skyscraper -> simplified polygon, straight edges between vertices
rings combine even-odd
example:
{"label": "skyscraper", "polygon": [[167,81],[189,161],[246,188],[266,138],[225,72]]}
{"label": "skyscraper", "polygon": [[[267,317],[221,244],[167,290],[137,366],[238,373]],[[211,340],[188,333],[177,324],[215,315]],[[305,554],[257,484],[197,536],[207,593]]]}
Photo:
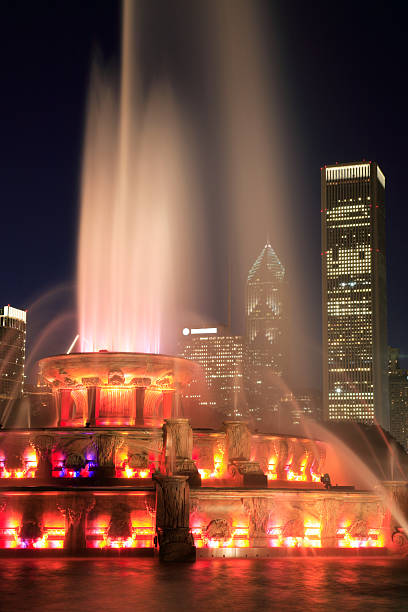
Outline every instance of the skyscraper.
{"label": "skyscraper", "polygon": [[322,257],[323,359],[323,401],[325,418],[332,420],[353,420],[371,423],[376,419],[384,428],[389,429],[388,377],[387,370],[388,361],[386,319],[386,264],[385,241],[385,177],[376,162],[354,162],[323,167],[321,171]]}
{"label": "skyscraper", "polygon": [[248,391],[248,399],[249,409],[259,421],[265,416],[278,411],[279,407],[279,402],[282,396],[282,375],[286,373],[287,365],[286,308],[285,310],[286,293],[285,270],[269,242],[264,247],[249,272],[246,287],[246,329],[247,351],[246,376]]}
{"label": "skyscraper", "polygon": [[180,350],[179,355],[185,358],[190,359],[202,366],[202,372],[206,385],[201,380],[192,380],[184,399],[195,403],[199,406],[207,406],[213,408],[222,416],[234,417],[243,416],[246,407],[243,385],[244,342],[242,336],[234,336],[229,334],[227,329],[223,327],[216,328],[184,328],[182,338],[180,342]]}
{"label": "skyscraper", "polygon": [[317,389],[305,388],[298,388],[287,393],[282,399],[280,403],[279,425],[283,426],[288,425],[298,425],[302,423],[304,417],[318,421],[322,420],[321,392]]}
{"label": "skyscraper", "polygon": [[2,418],[6,411],[10,408],[13,401],[21,396],[23,391],[24,375],[25,348],[26,334],[26,312],[12,307],[8,305],[0,308],[0,418]]}
{"label": "skyscraper", "polygon": [[389,347],[389,390],[390,412],[390,432],[399,443],[408,451],[408,371],[400,367],[399,358],[399,349]]}

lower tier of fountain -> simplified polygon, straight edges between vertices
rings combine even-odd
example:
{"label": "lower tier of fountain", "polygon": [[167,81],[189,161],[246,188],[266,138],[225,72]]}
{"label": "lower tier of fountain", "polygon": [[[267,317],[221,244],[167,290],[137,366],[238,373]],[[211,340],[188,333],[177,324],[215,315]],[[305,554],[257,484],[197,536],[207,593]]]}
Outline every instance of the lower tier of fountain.
{"label": "lower tier of fountain", "polygon": [[[0,433],[0,554],[146,554],[158,550],[163,560],[192,560],[197,556],[245,557],[290,554],[363,554],[408,553],[408,541],[402,527],[392,513],[386,499],[376,491],[358,491],[352,486],[323,486],[319,477],[325,473],[326,446],[322,441],[288,436],[251,434],[245,422],[227,420],[222,431],[192,430],[188,419],[172,418],[165,421],[162,428],[99,428],[11,430]],[[404,481],[385,484],[391,498],[408,515],[408,489]]]}

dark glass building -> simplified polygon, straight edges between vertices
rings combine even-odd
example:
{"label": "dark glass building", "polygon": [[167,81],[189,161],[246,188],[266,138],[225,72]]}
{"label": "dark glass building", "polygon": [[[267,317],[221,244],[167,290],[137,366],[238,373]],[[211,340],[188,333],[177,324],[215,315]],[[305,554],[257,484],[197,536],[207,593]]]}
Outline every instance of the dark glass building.
{"label": "dark glass building", "polygon": [[317,421],[322,421],[322,402],[321,391],[309,388],[302,388],[289,391],[286,396],[282,398],[280,408],[281,412],[279,422],[283,425],[302,425],[304,417]]}
{"label": "dark glass building", "polygon": [[270,244],[267,242],[249,272],[246,287],[246,338],[247,344],[246,379],[249,409],[257,419],[261,420],[265,416],[269,416],[279,410],[279,403],[284,393],[282,378],[287,372],[287,335],[286,290],[285,269]]}
{"label": "dark glass building", "polygon": [[389,348],[389,391],[390,413],[390,431],[393,436],[405,449],[408,453],[408,370],[400,368],[399,357],[399,350],[395,348]]}
{"label": "dark glass building", "polygon": [[323,355],[323,403],[325,420],[351,420],[371,423],[376,419],[384,428],[389,429],[388,374],[387,369],[388,361],[386,317],[385,190],[385,177],[376,162],[356,162],[323,167],[321,172],[322,258]]}
{"label": "dark glass building", "polygon": [[0,418],[2,423],[14,401],[22,396],[23,391],[24,377],[25,346],[26,338],[26,312],[9,306],[0,307]]}

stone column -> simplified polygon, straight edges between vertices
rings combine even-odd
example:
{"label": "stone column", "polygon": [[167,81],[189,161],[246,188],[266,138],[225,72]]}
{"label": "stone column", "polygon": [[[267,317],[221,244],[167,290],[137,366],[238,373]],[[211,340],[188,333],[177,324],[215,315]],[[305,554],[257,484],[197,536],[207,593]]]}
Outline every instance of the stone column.
{"label": "stone column", "polygon": [[228,460],[228,462],[239,460],[250,461],[251,441],[251,434],[246,421],[239,421],[229,420],[224,422],[224,425],[226,433],[226,449]]}
{"label": "stone column", "polygon": [[250,461],[251,445],[251,435],[246,421],[236,421],[230,420],[224,422],[226,434],[226,452],[230,475],[236,480],[238,485],[253,488],[267,488],[267,477],[262,471],[258,462]]}
{"label": "stone column", "polygon": [[36,450],[37,466],[35,473],[37,479],[48,482],[52,481],[52,470],[51,453],[55,444],[55,440],[51,435],[42,435],[36,436],[30,440],[31,446]]}
{"label": "stone column", "polygon": [[172,418],[166,419],[163,426],[164,440],[165,466],[167,472],[171,474],[178,474],[188,476],[190,486],[201,486],[201,479],[196,466],[192,459],[193,439],[193,432],[189,420],[184,418]]}
{"label": "stone column", "polygon": [[67,425],[71,419],[71,408],[72,402],[71,393],[71,389],[59,389],[57,393],[58,393],[57,405],[58,407],[58,421],[57,426],[60,427],[68,426]]}
{"label": "stone column", "polygon": [[173,411],[173,401],[174,391],[172,390],[166,390],[162,392],[163,419],[165,420],[169,419],[172,417]]}
{"label": "stone column", "polygon": [[87,417],[86,422],[87,426],[94,427],[96,426],[96,415],[99,410],[100,392],[100,387],[94,386],[89,386],[87,389]]}
{"label": "stone column", "polygon": [[140,425],[144,424],[144,404],[146,387],[139,387],[137,388],[136,389],[136,424]]}
{"label": "stone column", "polygon": [[195,561],[196,551],[193,538],[189,528],[190,505],[189,500],[189,486],[185,475],[167,476],[159,474],[153,476],[156,486],[156,529],[160,561]]}
{"label": "stone column", "polygon": [[70,554],[77,554],[86,549],[86,518],[89,511],[93,508],[95,501],[92,495],[81,495],[78,493],[74,495],[63,495],[57,499],[57,506],[65,518],[65,529],[64,550]]}

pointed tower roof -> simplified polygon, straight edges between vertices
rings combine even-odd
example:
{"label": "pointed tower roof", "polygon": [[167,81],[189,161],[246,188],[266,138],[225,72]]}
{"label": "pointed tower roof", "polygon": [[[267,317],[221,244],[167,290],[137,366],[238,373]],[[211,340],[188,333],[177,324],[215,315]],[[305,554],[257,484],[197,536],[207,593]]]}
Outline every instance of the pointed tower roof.
{"label": "pointed tower roof", "polygon": [[260,254],[251,268],[248,275],[248,282],[275,280],[282,281],[285,275],[285,269],[278,258],[274,250],[268,241],[262,250]]}

